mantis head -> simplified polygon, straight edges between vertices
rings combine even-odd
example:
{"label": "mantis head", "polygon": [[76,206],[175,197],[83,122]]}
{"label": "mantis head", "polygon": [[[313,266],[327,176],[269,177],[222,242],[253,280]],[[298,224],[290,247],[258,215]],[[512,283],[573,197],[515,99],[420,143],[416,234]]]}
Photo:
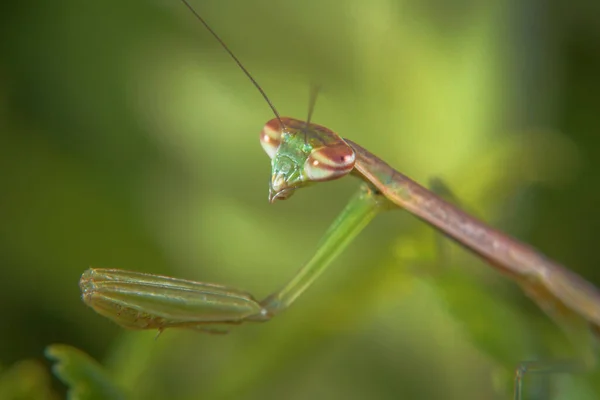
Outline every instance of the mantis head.
{"label": "mantis head", "polygon": [[260,139],[262,147],[271,159],[272,172],[269,190],[269,201],[282,200],[289,198],[296,189],[306,186],[314,182],[321,182],[337,179],[346,175],[354,168],[355,154],[352,148],[340,137],[332,131],[322,126],[291,118],[275,118],[267,122],[261,132]]}

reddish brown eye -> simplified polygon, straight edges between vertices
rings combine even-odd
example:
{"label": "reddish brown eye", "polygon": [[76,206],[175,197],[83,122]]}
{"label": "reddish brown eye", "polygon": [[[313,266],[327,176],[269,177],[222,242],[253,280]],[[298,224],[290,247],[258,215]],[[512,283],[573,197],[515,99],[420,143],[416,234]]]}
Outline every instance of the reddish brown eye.
{"label": "reddish brown eye", "polygon": [[339,178],[347,174],[353,169],[355,161],[355,153],[346,143],[342,142],[341,143],[325,147],[314,150],[307,159],[304,168],[307,177],[312,181],[325,181]]}
{"label": "reddish brown eye", "polygon": [[261,132],[260,137],[260,141],[263,148],[270,158],[272,159],[275,155],[281,143],[281,139],[283,131],[283,127],[278,119],[274,118],[266,123]]}

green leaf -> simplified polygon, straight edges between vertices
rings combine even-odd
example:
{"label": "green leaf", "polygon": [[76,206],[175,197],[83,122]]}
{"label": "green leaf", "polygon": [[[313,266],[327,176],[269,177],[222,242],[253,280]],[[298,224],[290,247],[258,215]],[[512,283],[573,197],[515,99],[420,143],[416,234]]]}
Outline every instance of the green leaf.
{"label": "green leaf", "polygon": [[57,362],[52,369],[55,375],[64,383],[69,387],[68,396],[68,400],[87,400],[124,399],[126,398],[122,391],[117,387],[104,369],[98,362],[82,351],[67,345],[55,344],[47,347],[45,353],[48,358]]}

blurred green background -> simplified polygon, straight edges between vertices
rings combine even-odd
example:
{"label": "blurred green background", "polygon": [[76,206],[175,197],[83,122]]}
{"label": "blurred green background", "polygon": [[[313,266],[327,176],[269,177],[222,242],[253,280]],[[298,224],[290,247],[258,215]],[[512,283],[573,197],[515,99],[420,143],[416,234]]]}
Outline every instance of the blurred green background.
{"label": "blurred green background", "polygon": [[[300,191],[289,201],[271,205],[267,201],[270,165],[258,142],[258,132],[272,114],[256,89],[178,0],[7,2],[0,6],[0,371],[0,398],[64,397],[65,387],[50,375],[43,348],[52,343],[75,345],[101,362],[133,399],[367,399],[510,399],[512,372],[521,359],[549,359],[569,351],[555,328],[511,282],[460,249],[437,250],[433,231],[405,212],[391,212],[378,218],[291,309],[267,324],[241,326],[223,337],[167,329],[156,341],[156,332],[125,332],[81,303],[77,279],[88,266],[122,268],[230,285],[248,290],[260,299],[286,282],[314,250],[319,238],[359,184],[349,178]],[[344,1],[206,0],[192,3],[255,76],[283,115],[305,118],[311,84],[322,87],[312,119],[359,143],[423,184],[431,177],[443,177],[468,210],[525,241],[599,285],[600,167],[600,3],[582,0],[568,2],[520,2],[357,0]],[[530,384],[530,399],[552,392],[559,398],[596,398],[583,382],[566,377]],[[434,271],[440,260],[451,267]]]}

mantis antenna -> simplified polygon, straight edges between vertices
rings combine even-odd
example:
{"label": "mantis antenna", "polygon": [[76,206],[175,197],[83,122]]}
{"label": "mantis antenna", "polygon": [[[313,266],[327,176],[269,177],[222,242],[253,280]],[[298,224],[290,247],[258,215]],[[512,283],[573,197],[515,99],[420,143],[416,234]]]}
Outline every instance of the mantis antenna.
{"label": "mantis antenna", "polygon": [[182,2],[192,13],[204,26],[210,33],[220,44],[223,48],[230,56],[250,80],[255,87],[256,87],[271,109],[279,122],[284,126],[279,113],[269,98],[266,93],[241,62],[228,47],[215,31],[211,28],[205,20],[201,17],[187,0],[181,0]]}

